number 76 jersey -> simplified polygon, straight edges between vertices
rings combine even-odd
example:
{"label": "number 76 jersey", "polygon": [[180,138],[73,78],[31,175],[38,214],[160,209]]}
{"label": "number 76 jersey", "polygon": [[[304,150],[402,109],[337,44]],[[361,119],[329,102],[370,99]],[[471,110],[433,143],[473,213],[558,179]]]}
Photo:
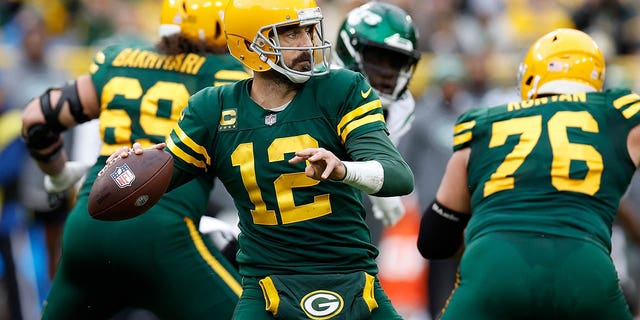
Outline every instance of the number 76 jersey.
{"label": "number 76 jersey", "polygon": [[640,123],[640,96],[626,89],[616,89],[600,92],[559,95],[512,103],[487,109],[474,109],[460,116],[454,128],[454,152],[470,146],[471,152],[467,168],[468,186],[471,196],[472,216],[465,234],[466,243],[491,231],[514,231],[535,232],[590,240],[610,250],[610,229],[621,197],[624,193],[636,169],[627,152],[627,137],[631,129]]}

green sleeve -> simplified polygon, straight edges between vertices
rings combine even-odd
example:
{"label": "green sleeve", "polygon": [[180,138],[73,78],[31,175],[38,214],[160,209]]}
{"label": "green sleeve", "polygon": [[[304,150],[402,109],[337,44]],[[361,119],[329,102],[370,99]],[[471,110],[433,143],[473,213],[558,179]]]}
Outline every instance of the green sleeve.
{"label": "green sleeve", "polygon": [[361,161],[376,160],[381,164],[384,170],[384,182],[382,188],[373,196],[380,196],[384,197],[406,195],[413,191],[414,185],[414,179],[413,174],[410,168],[391,141],[383,130],[376,130],[355,138],[348,141],[346,145],[349,155],[354,161]]}
{"label": "green sleeve", "polygon": [[166,192],[168,192],[179,187],[180,186],[190,181],[196,177],[197,176],[184,170],[181,170],[180,167],[179,167],[174,164],[174,166],[171,180]]}

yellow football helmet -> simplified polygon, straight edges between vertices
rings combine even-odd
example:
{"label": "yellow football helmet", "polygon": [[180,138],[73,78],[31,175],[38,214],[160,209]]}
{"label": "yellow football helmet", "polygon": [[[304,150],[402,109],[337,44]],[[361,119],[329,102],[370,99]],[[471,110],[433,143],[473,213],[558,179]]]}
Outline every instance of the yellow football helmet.
{"label": "yellow football helmet", "polygon": [[161,36],[169,35],[180,32],[193,39],[204,41],[213,46],[222,46],[226,45],[226,39],[224,33],[223,17],[224,9],[228,0],[164,0],[162,5],[160,27],[159,31]]}
{"label": "yellow football helmet", "polygon": [[520,93],[523,100],[536,98],[542,94],[557,94],[600,91],[603,85],[605,70],[605,63],[603,55],[599,47],[589,35],[579,30],[563,28],[553,31],[543,36],[532,45],[520,66],[518,74],[518,80]]}
{"label": "yellow football helmet", "polygon": [[[261,72],[273,69],[283,74],[295,83],[302,83],[308,80],[310,76],[322,75],[329,72],[329,59],[331,44],[325,40],[323,32],[323,18],[322,13],[315,0],[231,0],[225,10],[224,19],[228,46],[231,55],[256,72]],[[281,47],[278,38],[278,28],[285,26],[314,26],[311,37],[313,41],[312,47]],[[312,71],[300,71],[292,69],[286,66],[282,57],[282,50],[308,50],[312,58]]]}

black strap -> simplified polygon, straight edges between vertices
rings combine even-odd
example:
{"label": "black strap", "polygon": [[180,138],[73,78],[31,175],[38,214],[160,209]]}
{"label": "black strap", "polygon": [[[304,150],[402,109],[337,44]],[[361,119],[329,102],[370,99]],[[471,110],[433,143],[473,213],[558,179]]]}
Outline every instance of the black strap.
{"label": "black strap", "polygon": [[68,102],[70,108],[70,112],[74,119],[76,123],[80,124],[91,120],[88,116],[84,114],[84,110],[79,97],[77,86],[77,82],[74,81],[60,88],[62,94],[58,103],[60,107],[65,100]]}
{"label": "black strap", "polygon": [[59,114],[64,100],[60,98],[54,109],[52,108],[50,98],[50,92],[57,88],[48,88],[40,97],[40,105],[43,116],[44,116],[46,125],[54,132],[58,133],[62,132],[67,129],[60,123],[59,118]]}

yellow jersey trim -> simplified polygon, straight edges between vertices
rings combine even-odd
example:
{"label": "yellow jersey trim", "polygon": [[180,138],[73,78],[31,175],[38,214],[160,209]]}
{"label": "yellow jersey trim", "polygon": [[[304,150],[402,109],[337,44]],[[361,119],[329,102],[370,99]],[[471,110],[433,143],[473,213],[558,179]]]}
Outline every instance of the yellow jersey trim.
{"label": "yellow jersey trim", "polygon": [[167,144],[167,148],[176,156],[182,160],[197,167],[201,168],[206,170],[206,164],[202,161],[195,158],[191,156],[182,150],[174,143],[172,139],[168,138],[166,142]]}
{"label": "yellow jersey trim", "polygon": [[265,299],[266,305],[266,311],[271,312],[274,316],[277,315],[280,302],[280,298],[274,284],[272,279],[268,276],[258,281],[262,291]]}
{"label": "yellow jersey trim", "polygon": [[363,125],[374,122],[379,121],[383,122],[384,124],[384,118],[383,114],[374,114],[376,115],[371,115],[367,116],[355,121],[350,122],[344,129],[341,133],[340,135],[341,137],[342,143],[345,143],[346,139],[350,132]]}
{"label": "yellow jersey trim", "polygon": [[196,249],[211,268],[227,285],[239,298],[242,292],[242,286],[217,259],[213,256],[204,243],[194,223],[190,218],[184,217],[183,219],[185,222]]}
{"label": "yellow jersey trim", "polygon": [[380,100],[374,100],[363,105],[355,109],[343,116],[341,120],[337,126],[337,131],[338,135],[342,136],[343,128],[344,127],[355,118],[359,117],[368,112],[382,107]]}

